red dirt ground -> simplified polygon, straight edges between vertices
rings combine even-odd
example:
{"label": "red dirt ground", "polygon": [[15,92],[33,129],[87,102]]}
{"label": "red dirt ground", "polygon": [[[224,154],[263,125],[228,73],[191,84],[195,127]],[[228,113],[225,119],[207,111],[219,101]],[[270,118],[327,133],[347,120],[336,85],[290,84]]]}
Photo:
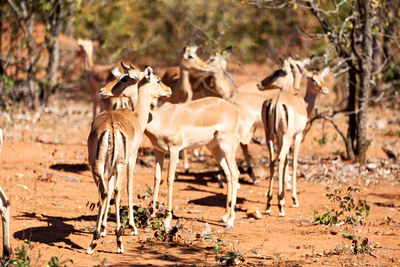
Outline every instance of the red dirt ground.
{"label": "red dirt ground", "polygon": [[[86,143],[91,121],[91,106],[87,93],[75,97],[67,93],[55,97],[49,108],[34,114],[14,114],[4,130],[5,138],[3,150],[0,158],[2,186],[11,201],[11,244],[14,249],[20,248],[27,239],[34,248],[28,252],[32,262],[30,266],[44,266],[55,255],[69,266],[94,266],[103,264],[107,266],[217,266],[219,259],[230,251],[240,251],[245,260],[244,265],[311,266],[321,265],[336,266],[400,266],[400,181],[399,164],[388,160],[380,145],[389,144],[393,150],[400,152],[398,132],[400,128],[400,111],[378,107],[372,108],[369,116],[371,143],[368,153],[368,160],[386,168],[367,174],[368,170],[341,161],[338,154],[344,151],[344,145],[331,126],[321,121],[316,122],[301,148],[301,153],[300,174],[298,186],[300,209],[291,208],[290,192],[286,192],[286,217],[278,217],[276,192],[273,199],[272,214],[258,220],[247,218],[246,210],[250,208],[258,209],[263,213],[266,203],[265,193],[267,188],[268,165],[262,161],[268,154],[264,145],[251,144],[250,149],[256,163],[256,174],[261,177],[259,185],[252,185],[246,173],[241,175],[241,188],[238,192],[237,216],[234,229],[225,229],[223,223],[219,222],[224,210],[225,200],[225,189],[219,188],[216,178],[217,166],[208,154],[204,163],[193,159],[189,175],[182,174],[182,165],[178,166],[178,175],[174,188],[174,214],[183,220],[183,228],[178,231],[179,238],[168,243],[156,239],[153,231],[139,230],[139,236],[123,236],[125,254],[117,254],[114,230],[115,223],[110,219],[107,236],[101,240],[94,254],[87,256],[86,251],[92,237],[97,211],[89,209],[90,204],[98,202],[98,193],[87,165]],[[372,207],[365,227],[357,227],[358,234],[369,239],[373,248],[372,254],[353,254],[350,249],[351,241],[343,238],[342,233],[353,230],[348,225],[329,227],[312,224],[314,210],[322,212],[331,206],[325,195],[336,187],[346,189],[348,185],[360,187],[360,197]],[[145,140],[139,159],[146,164],[137,164],[135,172],[135,195],[146,196],[147,188],[152,188],[154,159],[149,141]],[[206,222],[211,226],[210,239],[199,238]],[[334,102],[332,96],[324,100],[319,99],[318,105],[323,108]],[[145,206],[151,201],[151,197],[134,198],[136,203]],[[166,182],[161,187],[160,201],[166,201]],[[319,144],[323,131],[329,141],[324,145]],[[216,255],[212,249],[219,243],[222,250]],[[123,205],[127,205],[125,189],[122,198]],[[339,118],[340,125],[345,126],[345,117]],[[256,135],[262,139],[263,133],[259,130]],[[238,151],[238,159],[242,162],[242,155]],[[311,159],[317,163],[306,163]]]}

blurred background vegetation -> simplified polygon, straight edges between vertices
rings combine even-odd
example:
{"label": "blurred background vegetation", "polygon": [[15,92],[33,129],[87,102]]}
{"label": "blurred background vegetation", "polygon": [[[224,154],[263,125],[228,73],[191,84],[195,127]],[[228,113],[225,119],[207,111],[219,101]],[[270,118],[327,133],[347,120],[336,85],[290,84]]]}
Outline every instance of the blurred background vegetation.
{"label": "blurred background vegetation", "polygon": [[147,64],[160,68],[177,64],[183,46],[196,44],[200,47],[199,54],[204,58],[230,45],[234,47],[233,62],[244,70],[247,63],[270,65],[277,63],[278,59],[289,55],[304,57],[315,56],[313,61],[316,68],[329,65],[335,79],[334,90],[341,96],[331,116],[345,111],[348,117],[348,131],[345,140],[349,158],[365,154],[362,150],[368,146],[365,138],[367,126],[366,120],[368,105],[384,103],[388,107],[399,108],[400,64],[400,1],[396,0],[187,0],[75,0],[2,0],[0,6],[0,109],[7,112],[17,109],[35,109],[47,105],[51,96],[59,92],[82,89],[84,77],[83,64],[78,55],[77,38],[89,39],[95,42],[95,62],[99,64],[113,64],[122,59],[140,66]]}
{"label": "blurred background vegetation", "polygon": [[83,1],[76,6],[76,14],[73,20],[73,30],[75,36],[98,41],[99,45],[99,55],[105,54],[113,59],[128,57],[133,60],[151,55],[151,58],[168,64],[175,63],[183,47],[188,44],[197,44],[203,48],[203,53],[210,53],[230,45],[235,46],[235,56],[246,62],[258,61],[262,62],[269,58],[274,58],[284,52],[296,53],[309,49],[313,42],[304,42],[299,31],[310,23],[303,19],[305,11],[289,9],[266,9],[249,4],[245,1],[211,0],[190,1],[180,0],[147,0],[125,1]]}
{"label": "blurred background vegetation", "polygon": [[[0,2],[0,86],[1,90],[0,109],[8,109],[21,101],[31,108],[46,104],[48,97],[61,88],[72,87],[74,82],[83,78],[82,63],[76,55],[76,38],[91,39],[96,43],[94,50],[96,64],[111,64],[123,59],[139,65],[150,64],[162,67],[177,64],[180,53],[185,45],[196,44],[200,47],[199,53],[203,58],[230,45],[234,47],[233,61],[244,63],[256,62],[262,64],[276,63],[279,58],[289,55],[296,56],[318,56],[320,65],[331,65],[336,75],[337,87],[345,97],[348,84],[346,74],[350,57],[356,67],[360,69],[356,62],[357,51],[362,50],[359,17],[358,0],[197,0],[193,1],[179,0],[86,0],[5,0]],[[400,4],[398,0],[364,0],[369,2],[373,16],[374,61],[376,65],[371,79],[386,90],[398,91],[400,76],[399,30]]]}

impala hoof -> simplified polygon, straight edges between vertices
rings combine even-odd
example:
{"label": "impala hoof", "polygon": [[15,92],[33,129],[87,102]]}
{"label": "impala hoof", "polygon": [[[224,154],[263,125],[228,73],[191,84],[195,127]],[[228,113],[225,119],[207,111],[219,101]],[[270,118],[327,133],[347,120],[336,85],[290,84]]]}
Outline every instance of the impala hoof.
{"label": "impala hoof", "polygon": [[279,212],[279,217],[284,217],[285,216],[285,212],[284,211],[280,211],[282,212]]}
{"label": "impala hoof", "polygon": [[117,252],[119,254],[120,254],[124,253],[124,249],[122,245],[120,246],[122,247],[118,247]]}
{"label": "impala hoof", "polygon": [[164,226],[166,234],[167,232],[168,234],[171,228],[170,225],[170,221],[166,221],[168,220],[164,221]]}
{"label": "impala hoof", "polygon": [[265,212],[266,215],[270,215],[271,213],[271,209],[267,209]]}
{"label": "impala hoof", "polygon": [[231,217],[228,221],[225,228],[228,229],[233,228],[234,224],[234,217]]}
{"label": "impala hoof", "polygon": [[130,228],[132,228],[131,234],[132,236],[136,236],[138,233],[138,228],[137,230],[136,226]]}
{"label": "impala hoof", "polygon": [[101,232],[100,233],[100,237],[105,237],[107,233],[107,231],[105,230]]}
{"label": "impala hoof", "polygon": [[293,204],[293,208],[299,208],[299,204],[298,203],[294,203],[296,204]]}
{"label": "impala hoof", "polygon": [[86,251],[87,254],[93,254],[94,252],[94,250],[90,247],[88,247]]}
{"label": "impala hoof", "polygon": [[228,219],[229,215],[227,214],[225,215],[221,218],[221,220],[222,222],[227,223],[228,221]]}

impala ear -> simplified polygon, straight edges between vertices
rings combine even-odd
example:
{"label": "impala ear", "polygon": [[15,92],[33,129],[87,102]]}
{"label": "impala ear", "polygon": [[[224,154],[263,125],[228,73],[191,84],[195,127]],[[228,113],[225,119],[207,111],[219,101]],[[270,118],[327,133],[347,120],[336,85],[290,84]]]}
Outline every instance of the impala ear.
{"label": "impala ear", "polygon": [[[278,70],[277,70],[271,75],[267,77],[263,80],[262,80],[261,84],[263,88],[266,88],[271,86],[279,77],[286,76],[287,74],[285,70],[280,69]],[[261,89],[261,86],[258,88]]]}
{"label": "impala ear", "polygon": [[146,66],[145,70],[144,71],[144,75],[147,80],[150,80],[151,76],[153,73],[153,71],[151,67],[150,66]]}
{"label": "impala ear", "polygon": [[114,67],[111,71],[111,72],[113,75],[115,77],[119,79],[124,75],[119,71],[118,67]]}
{"label": "impala ear", "polygon": [[129,74],[130,67],[126,65],[126,64],[121,61],[121,65],[123,69],[125,74]]}
{"label": "impala ear", "polygon": [[301,66],[299,66],[298,62],[297,65],[299,69],[302,74],[303,75],[308,78],[314,77],[313,76],[313,72],[311,71],[309,71],[305,68]]}
{"label": "impala ear", "polygon": [[147,123],[150,123],[153,119],[152,113],[150,112],[149,114]]}
{"label": "impala ear", "polygon": [[325,68],[320,74],[321,77],[324,77],[328,75],[330,71],[330,67],[329,66]]}

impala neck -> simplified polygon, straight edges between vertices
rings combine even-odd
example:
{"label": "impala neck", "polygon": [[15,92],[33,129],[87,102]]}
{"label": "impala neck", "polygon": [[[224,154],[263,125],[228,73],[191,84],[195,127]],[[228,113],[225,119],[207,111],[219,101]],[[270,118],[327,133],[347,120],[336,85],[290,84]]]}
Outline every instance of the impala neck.
{"label": "impala neck", "polygon": [[89,69],[93,68],[94,65],[92,56],[94,56],[90,53],[87,53],[89,52],[85,49],[82,50],[84,51],[83,54],[84,66],[85,70],[89,70]]}
{"label": "impala neck", "polygon": [[318,95],[318,94],[315,89],[315,85],[313,83],[311,78],[308,78],[307,81],[307,90],[304,99],[307,104],[307,114],[309,118],[314,108],[316,99]]}
{"label": "impala neck", "polygon": [[133,116],[137,118],[141,126],[141,131],[144,132],[146,126],[148,121],[148,118],[150,110],[150,105],[153,97],[151,95],[151,91],[150,87],[155,85],[145,84],[138,89],[138,96],[137,103],[135,109],[132,113]]}
{"label": "impala neck", "polygon": [[223,70],[217,71],[219,72],[214,73],[216,89],[217,93],[218,93],[225,99],[229,99],[231,96],[231,91],[230,84]]}
{"label": "impala neck", "polygon": [[295,91],[300,91],[300,90],[302,75],[298,68],[296,66],[293,70],[294,80],[294,84],[293,82],[294,88]]}
{"label": "impala neck", "polygon": [[192,87],[190,83],[189,75],[189,71],[184,69],[181,66],[180,69],[180,85],[182,88],[182,89],[186,95],[186,100],[183,102],[187,102],[192,100],[193,93],[192,91]]}

